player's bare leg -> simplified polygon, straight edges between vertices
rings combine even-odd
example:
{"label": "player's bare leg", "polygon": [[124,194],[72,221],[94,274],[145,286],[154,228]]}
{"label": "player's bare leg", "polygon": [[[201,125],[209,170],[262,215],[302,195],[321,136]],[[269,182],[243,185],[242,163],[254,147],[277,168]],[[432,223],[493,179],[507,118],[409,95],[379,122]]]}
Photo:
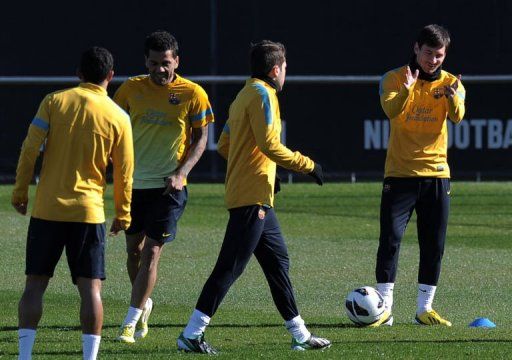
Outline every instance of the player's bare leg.
{"label": "player's bare leg", "polygon": [[50,278],[48,276],[32,275],[28,275],[26,279],[26,283],[24,291],[19,303],[18,313],[19,319],[18,339],[19,353],[19,359],[31,359],[33,346],[35,341],[36,333],[36,329],[42,315],[43,307],[43,296],[48,284]]}
{"label": "player's bare leg", "polygon": [[[163,245],[164,244],[150,238],[146,237],[143,242],[137,242],[137,239],[133,239],[132,245],[137,245],[143,243],[144,245],[140,254],[136,273],[132,283],[132,289],[130,305],[127,315],[121,327],[121,332],[117,339],[122,342],[129,343],[135,342],[136,338],[144,338],[148,332],[148,319],[153,307],[153,302],[149,297],[153,290],[156,282],[158,265]],[[132,269],[136,269],[134,260]],[[131,251],[134,254],[138,251]],[[133,247],[132,250],[137,250]]]}
{"label": "player's bare leg", "polygon": [[100,279],[93,279],[78,277],[77,280],[77,287],[79,291],[81,299],[80,316],[82,331],[85,334],[91,334],[100,335],[103,322],[103,309],[101,297],[101,288],[102,284]]}
{"label": "player's bare leg", "polygon": [[19,328],[36,329],[42,315],[43,307],[43,296],[48,284],[50,278],[48,276],[34,275],[27,275],[25,288],[19,303],[18,311],[19,319]]}
{"label": "player's bare leg", "polygon": [[153,290],[157,279],[157,269],[163,245],[164,244],[153,239],[146,237],[145,243],[141,255],[139,270],[133,284],[131,300],[131,306],[142,309]]}
{"label": "player's bare leg", "polygon": [[77,279],[77,286],[81,297],[80,316],[80,320],[82,328],[82,343],[84,359],[96,359],[100,344],[101,338],[101,332],[103,321],[103,309],[101,297],[101,286],[102,284],[100,279],[94,279],[79,277]]}
{"label": "player's bare leg", "polygon": [[126,235],[126,242],[127,260],[126,264],[129,277],[132,284],[132,286],[137,276],[139,270],[142,251],[144,245],[145,239],[145,235],[143,231],[137,234]]}

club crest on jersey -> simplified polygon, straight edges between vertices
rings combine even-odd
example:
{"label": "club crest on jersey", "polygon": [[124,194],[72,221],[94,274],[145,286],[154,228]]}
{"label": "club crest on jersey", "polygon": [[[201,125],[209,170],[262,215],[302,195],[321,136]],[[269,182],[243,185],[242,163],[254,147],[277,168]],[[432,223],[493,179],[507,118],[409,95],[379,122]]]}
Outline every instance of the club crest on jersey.
{"label": "club crest on jersey", "polygon": [[266,214],[264,210],[263,209],[259,209],[258,214],[258,216],[260,220],[264,220]]}
{"label": "club crest on jersey", "polygon": [[180,101],[176,94],[172,93],[169,94],[169,98],[168,100],[171,105],[176,105],[180,104]]}
{"label": "club crest on jersey", "polygon": [[445,93],[444,88],[440,87],[433,89],[433,97],[436,99],[438,99],[442,97]]}

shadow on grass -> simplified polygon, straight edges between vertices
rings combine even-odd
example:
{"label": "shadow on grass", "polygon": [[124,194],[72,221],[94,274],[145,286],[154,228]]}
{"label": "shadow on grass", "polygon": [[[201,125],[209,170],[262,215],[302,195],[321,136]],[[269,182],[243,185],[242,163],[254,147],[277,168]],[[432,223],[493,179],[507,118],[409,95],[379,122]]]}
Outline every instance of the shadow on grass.
{"label": "shadow on grass", "polygon": [[435,343],[440,344],[447,343],[445,344],[458,343],[512,343],[512,339],[488,339],[475,338],[471,339],[441,339],[437,340],[433,339],[431,340],[409,339],[397,339],[375,340],[359,340],[355,341],[351,340],[345,341],[333,341],[333,344],[379,344],[398,343],[403,344],[426,343]]}
{"label": "shadow on grass", "polygon": [[[381,340],[373,340],[364,339],[356,341],[333,341],[333,345],[361,344],[365,345],[369,344],[384,345],[391,343],[402,344],[419,344],[423,343],[428,344],[445,344],[468,343],[512,343],[512,340],[502,339],[469,339],[429,340],[409,339],[399,340],[395,339]],[[100,353],[104,356],[106,355],[133,354],[140,354],[145,356],[148,354],[148,350],[143,348],[127,347],[121,348],[122,347],[114,349],[102,349]],[[83,353],[80,351],[36,351],[33,355],[55,355],[78,356]],[[174,349],[167,349],[163,348],[159,349],[151,349],[151,354],[166,354],[179,353],[179,351]],[[17,355],[17,352],[6,352],[0,351],[0,355]],[[108,339],[103,339],[109,341]]]}
{"label": "shadow on grass", "polygon": [[[339,206],[330,208],[326,206],[312,206],[308,206],[308,211],[299,210],[296,208],[286,208],[280,209],[280,214],[285,214],[306,215],[341,217],[345,219],[352,218],[378,222],[378,214],[369,214],[359,213],[352,211],[341,211]],[[450,226],[462,226],[469,227],[494,229],[496,225],[484,223],[460,222],[450,221]],[[504,212],[493,212],[493,216],[503,216],[510,215],[509,210]],[[502,225],[499,228],[507,230],[512,228],[512,226]],[[410,223],[416,223],[415,217]],[[473,214],[473,212],[468,212],[468,214]],[[470,208],[474,208],[473,204]],[[374,208],[378,209],[378,206]]]}
{"label": "shadow on grass", "polygon": [[[108,355],[121,355],[126,354],[130,355],[134,354],[140,354],[142,359],[147,358],[148,354],[148,350],[143,348],[137,349],[133,347],[128,348],[110,349],[100,349],[100,356],[105,357]],[[34,351],[32,355],[39,356],[45,355],[48,356],[72,356],[74,359],[82,355],[82,351]],[[180,354],[179,350],[173,349],[151,349],[150,355],[163,354]],[[18,352],[6,352],[0,351],[0,356],[13,356],[18,355]]]}
{"label": "shadow on grass", "polygon": [[[284,326],[283,324],[279,323],[248,324],[224,324],[214,324],[209,326],[209,328],[280,328]],[[50,325],[48,326],[39,326],[38,329],[50,329],[64,331],[78,331],[82,328],[80,326],[56,325]],[[349,324],[328,324],[308,323],[308,326],[316,328],[357,328],[356,326]],[[151,324],[150,328],[184,328],[186,324],[153,323],[152,323]],[[11,326],[0,327],[0,332],[16,331],[19,327]],[[105,324],[102,329],[115,329],[119,328],[119,325]]]}
{"label": "shadow on grass", "polygon": [[[107,355],[137,354],[141,354],[141,358],[145,358],[148,354],[148,350],[142,348],[138,349],[131,347],[130,348],[108,349],[100,349],[100,353],[103,358]],[[78,357],[82,354],[82,350],[74,351],[53,351],[34,351],[32,355],[39,356],[43,355],[58,356],[69,356]],[[160,354],[170,354],[175,352],[178,353],[178,350],[172,349],[151,349],[151,355]],[[18,355],[18,352],[12,352],[12,353],[0,351],[0,355]]]}

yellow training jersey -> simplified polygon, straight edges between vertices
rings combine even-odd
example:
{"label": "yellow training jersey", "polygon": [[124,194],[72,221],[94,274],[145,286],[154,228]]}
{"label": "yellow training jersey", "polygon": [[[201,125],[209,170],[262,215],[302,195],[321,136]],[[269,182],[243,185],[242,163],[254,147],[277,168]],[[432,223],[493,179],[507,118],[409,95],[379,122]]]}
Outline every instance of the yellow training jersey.
{"label": "yellow training jersey", "polygon": [[128,115],[108,97],[106,90],[101,86],[90,83],[81,83],[78,87],[53,93],[46,96],[30,126],[22,148],[17,169],[16,180],[12,198],[13,203],[27,202],[28,198],[28,187],[32,177],[35,163],[45,139],[43,162],[32,213],[33,217],[46,220],[102,224],[105,220],[103,204],[103,196],[106,185],[106,168],[111,159],[113,163],[114,183],[114,195],[116,215],[126,229],[130,223],[130,206],[132,186],[133,162],[133,150],[132,133]]}
{"label": "yellow training jersey", "polygon": [[460,81],[454,98],[447,98],[444,94],[444,86],[451,85],[457,81],[456,77],[445,71],[441,71],[440,78],[431,82],[419,79],[409,90],[405,86],[407,65],[400,68],[390,71],[383,76],[380,86],[380,101],[383,109],[390,120],[391,130],[388,146],[385,168],[385,177],[425,177],[450,178],[450,172],[447,160],[447,150],[448,138],[446,120],[448,118],[455,123],[459,123],[463,118],[465,110],[464,100],[465,96],[465,90]]}
{"label": "yellow training jersey", "polygon": [[229,116],[218,143],[218,151],[227,161],[226,188],[225,200],[228,209],[257,204],[273,206],[276,169],[276,164],[291,170],[304,173],[310,173],[314,168],[314,161],[298,152],[293,152],[280,142],[281,124],[279,105],[275,89],[265,82],[255,78],[250,78],[229,108]]}
{"label": "yellow training jersey", "polygon": [[192,128],[204,127],[214,120],[213,113],[206,93],[202,87],[176,74],[174,80],[167,85],[163,86],[155,84],[148,75],[137,76],[129,79],[121,85],[114,96],[114,101],[130,114],[133,132],[135,156],[134,189],[162,188],[165,186],[164,178],[170,175],[177,167],[186,154],[190,145]]}

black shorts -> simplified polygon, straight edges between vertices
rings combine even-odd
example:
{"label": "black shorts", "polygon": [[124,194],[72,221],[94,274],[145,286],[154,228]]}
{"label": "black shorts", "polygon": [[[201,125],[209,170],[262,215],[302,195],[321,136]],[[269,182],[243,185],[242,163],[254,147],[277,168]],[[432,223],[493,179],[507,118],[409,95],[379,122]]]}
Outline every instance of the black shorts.
{"label": "black shorts", "polygon": [[177,230],[177,224],[184,211],[187,202],[188,194],[187,188],[184,186],[183,190],[170,193],[163,196],[164,188],[152,189],[134,189],[132,193],[131,214],[132,221],[130,227],[125,232],[129,235],[143,232],[147,236],[162,243],[166,243],[175,239]]}
{"label": "black shorts", "polygon": [[64,247],[66,248],[66,255],[73,283],[76,284],[77,277],[105,280],[105,264],[104,255],[106,230],[104,224],[94,224],[75,222],[65,222],[45,220],[31,217],[28,231],[26,253],[26,275],[44,275],[52,277],[56,266],[62,254]]}

